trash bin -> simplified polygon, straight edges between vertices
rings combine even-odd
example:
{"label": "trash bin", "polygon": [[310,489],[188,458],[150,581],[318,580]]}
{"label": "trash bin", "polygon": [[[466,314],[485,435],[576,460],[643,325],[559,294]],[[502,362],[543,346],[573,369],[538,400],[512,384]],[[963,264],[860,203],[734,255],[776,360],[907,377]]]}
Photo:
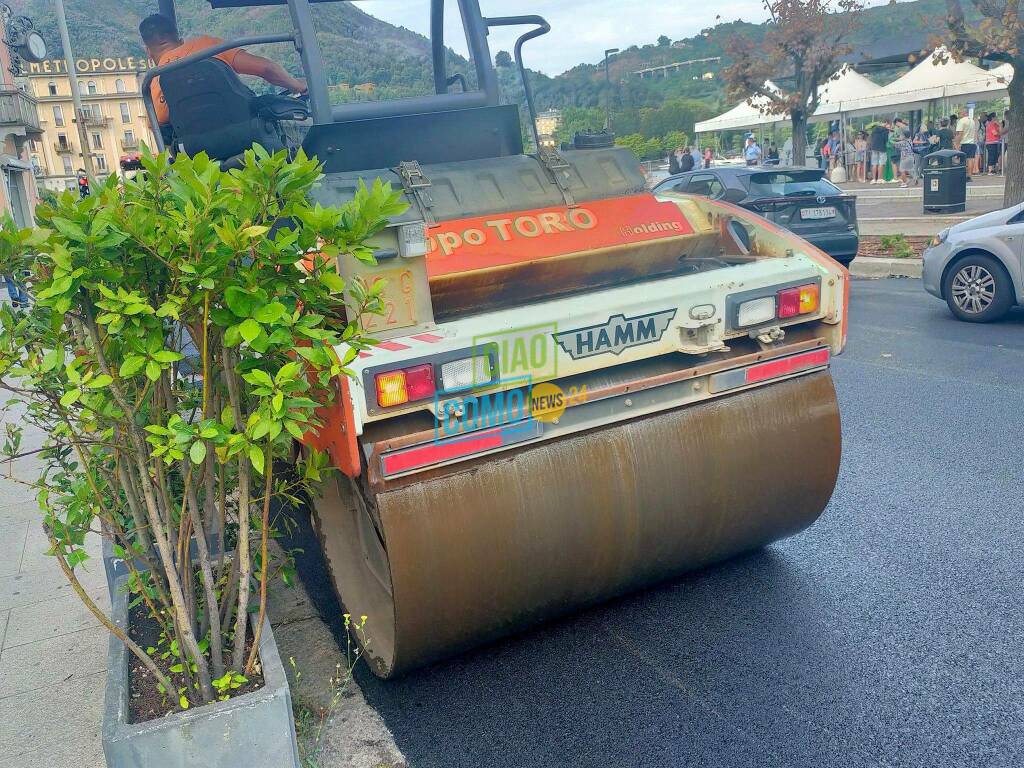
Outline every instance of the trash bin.
{"label": "trash bin", "polygon": [[947,213],[964,212],[966,207],[966,195],[967,173],[965,163],[965,153],[953,150],[940,150],[923,156],[923,209],[925,213]]}

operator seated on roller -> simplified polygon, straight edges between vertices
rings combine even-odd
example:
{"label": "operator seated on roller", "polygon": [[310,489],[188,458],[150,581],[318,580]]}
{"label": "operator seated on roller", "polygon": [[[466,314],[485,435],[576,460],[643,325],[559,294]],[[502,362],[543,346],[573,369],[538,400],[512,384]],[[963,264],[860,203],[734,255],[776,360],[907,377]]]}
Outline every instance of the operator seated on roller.
{"label": "operator seated on roller", "polygon": [[[160,14],[152,14],[140,23],[139,31],[148,55],[159,66],[222,43],[222,39],[205,35],[184,40],[180,38],[174,23],[167,17]],[[240,49],[232,49],[217,54],[213,57],[225,62],[235,73],[259,77],[271,85],[284,88],[293,93],[305,94],[307,90],[306,80],[290,76],[279,64],[266,58],[252,54]],[[170,122],[170,113],[157,76],[150,85],[157,118],[163,132]]]}

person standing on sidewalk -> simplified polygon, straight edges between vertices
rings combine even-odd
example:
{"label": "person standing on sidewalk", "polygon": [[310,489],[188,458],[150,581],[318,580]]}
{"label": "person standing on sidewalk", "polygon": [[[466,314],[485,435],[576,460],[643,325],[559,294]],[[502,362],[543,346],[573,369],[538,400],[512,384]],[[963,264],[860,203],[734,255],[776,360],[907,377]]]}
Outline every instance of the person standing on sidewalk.
{"label": "person standing on sidewalk", "polygon": [[870,146],[872,174],[872,184],[885,184],[883,176],[884,170],[887,160],[887,147],[891,125],[888,120],[881,124],[877,124],[872,128],[870,136]]}
{"label": "person standing on sidewalk", "polygon": [[986,145],[988,173],[992,175],[998,174],[1000,161],[1002,135],[1000,123],[996,118],[996,113],[992,112],[988,116],[986,123]]}
{"label": "person standing on sidewalk", "polygon": [[917,180],[917,169],[913,143],[911,139],[911,135],[909,130],[904,130],[894,143],[894,150],[898,152],[899,160],[899,168],[900,188],[908,188],[910,178],[913,177],[916,186]]}
{"label": "person standing on sidewalk", "polygon": [[956,132],[954,138],[954,147],[965,154],[967,161],[967,172],[969,176],[978,173],[977,158],[977,123],[970,117],[967,108],[961,108],[956,126]]}
{"label": "person standing on sidewalk", "polygon": [[868,142],[867,135],[864,131],[858,132],[854,142],[854,146],[856,169],[856,180],[862,183],[866,182],[866,166]]}
{"label": "person standing on sidewalk", "polygon": [[747,166],[759,166],[762,155],[762,150],[757,144],[753,136],[748,136],[744,150],[744,158]]}

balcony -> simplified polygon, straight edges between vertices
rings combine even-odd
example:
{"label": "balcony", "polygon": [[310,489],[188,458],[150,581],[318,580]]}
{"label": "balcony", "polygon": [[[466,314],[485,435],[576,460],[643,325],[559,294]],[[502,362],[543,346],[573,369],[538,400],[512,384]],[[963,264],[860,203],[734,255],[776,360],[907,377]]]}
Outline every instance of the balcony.
{"label": "balcony", "polygon": [[121,148],[125,151],[136,151],[140,148],[140,143],[139,139],[135,138],[130,139],[126,138],[122,138],[120,141]]}
{"label": "balcony", "polygon": [[0,86],[0,126],[9,127],[22,127],[27,134],[41,135],[42,131],[38,117],[35,98],[23,92],[16,88]]}
{"label": "balcony", "polygon": [[59,154],[70,154],[74,151],[72,146],[70,144],[58,142],[55,142],[54,145],[55,151]]}
{"label": "balcony", "polygon": [[84,112],[82,116],[82,119],[85,125],[91,127],[105,127],[109,125],[112,119],[96,113]]}

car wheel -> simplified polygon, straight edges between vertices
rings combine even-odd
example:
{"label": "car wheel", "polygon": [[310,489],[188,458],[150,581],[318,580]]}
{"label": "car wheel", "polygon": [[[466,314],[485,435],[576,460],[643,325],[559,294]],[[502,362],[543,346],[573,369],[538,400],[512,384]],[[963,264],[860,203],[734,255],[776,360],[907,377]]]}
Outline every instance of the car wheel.
{"label": "car wheel", "polygon": [[998,320],[1008,312],[1013,303],[1013,290],[1010,278],[1002,264],[991,256],[979,253],[969,255],[957,261],[947,272],[943,285],[943,295],[953,315],[963,321],[983,323]]}

